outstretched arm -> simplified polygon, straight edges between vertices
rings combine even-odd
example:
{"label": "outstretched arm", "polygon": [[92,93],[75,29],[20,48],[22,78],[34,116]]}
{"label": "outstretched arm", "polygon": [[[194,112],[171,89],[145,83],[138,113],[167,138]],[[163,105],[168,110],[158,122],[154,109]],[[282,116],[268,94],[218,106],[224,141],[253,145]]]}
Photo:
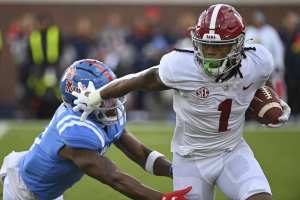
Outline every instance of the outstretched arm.
{"label": "outstretched arm", "polygon": [[59,155],[63,158],[72,161],[75,165],[79,167],[83,172],[92,177],[120,192],[130,198],[140,200],[170,200],[174,199],[183,200],[187,200],[185,196],[192,188],[188,187],[183,189],[172,192],[166,193],[162,193],[154,190],[144,185],[138,181],[134,178],[119,170],[115,164],[107,158],[105,156],[101,156],[97,151],[82,149],[76,149],[65,146],[60,150]]}
{"label": "outstretched arm", "polygon": [[132,135],[125,130],[124,131],[124,132],[120,138],[120,139],[115,142],[115,145],[132,160],[138,164],[144,169],[149,172],[155,174],[153,175],[172,177],[172,170],[171,163],[161,154],[156,151],[153,151],[146,147],[137,139]]}
{"label": "outstretched arm", "polygon": [[116,98],[117,97],[123,96],[129,92],[134,91],[140,90],[145,91],[158,91],[162,90],[169,89],[166,85],[163,84],[159,77],[158,71],[158,67],[152,67],[150,68],[145,70],[134,74],[130,74],[120,78],[114,80],[108,84],[103,87],[100,91],[100,95],[102,99]]}
{"label": "outstretched arm", "polygon": [[160,79],[158,72],[158,67],[152,67],[148,69],[134,74],[130,74],[112,81],[103,87],[99,88],[96,90],[94,86],[93,82],[90,81],[86,89],[79,81],[78,86],[80,92],[74,91],[71,93],[78,98],[74,102],[75,106],[72,110],[78,111],[82,110],[84,111],[81,116],[81,120],[84,121],[91,112],[93,112],[96,107],[105,99],[115,98],[123,96],[128,93],[132,91],[142,90],[145,91],[157,91],[162,90],[169,89]]}
{"label": "outstretched arm", "polygon": [[116,190],[129,197],[134,199],[149,200],[147,199],[160,200],[163,194],[148,187],[142,184],[132,177],[120,171],[114,163],[104,156],[99,155],[96,151],[77,149],[70,148],[65,146],[59,153],[63,158],[68,159],[72,161],[84,172],[88,175],[110,186]]}

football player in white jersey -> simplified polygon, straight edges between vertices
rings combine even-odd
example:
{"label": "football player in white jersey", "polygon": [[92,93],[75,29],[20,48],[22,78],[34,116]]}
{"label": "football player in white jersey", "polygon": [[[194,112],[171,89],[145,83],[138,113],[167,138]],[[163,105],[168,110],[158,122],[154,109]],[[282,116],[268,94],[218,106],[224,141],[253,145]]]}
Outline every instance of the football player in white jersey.
{"label": "football player in white jersey", "polygon": [[[173,106],[176,113],[176,125],[171,147],[173,154],[173,184],[175,190],[192,184],[193,190],[188,194],[188,198],[194,200],[214,200],[214,189],[216,185],[231,199],[238,200],[268,200],[272,199],[270,186],[259,164],[242,136],[245,120],[245,113],[257,89],[263,86],[268,79],[273,69],[273,59],[268,50],[261,45],[244,45],[244,24],[241,16],[232,6],[223,4],[211,5],[207,10],[202,12],[195,27],[191,31],[191,35],[194,51],[177,49],[163,56],[159,65],[135,74],[131,74],[115,80],[99,90],[85,90],[73,94],[78,97],[76,101],[76,109],[83,110],[82,121],[91,112],[95,106],[105,99],[122,96],[134,90],[155,91],[169,89],[173,89]],[[283,114],[279,119],[279,124],[269,126],[279,126],[288,121],[290,113],[290,107],[282,100]]]}

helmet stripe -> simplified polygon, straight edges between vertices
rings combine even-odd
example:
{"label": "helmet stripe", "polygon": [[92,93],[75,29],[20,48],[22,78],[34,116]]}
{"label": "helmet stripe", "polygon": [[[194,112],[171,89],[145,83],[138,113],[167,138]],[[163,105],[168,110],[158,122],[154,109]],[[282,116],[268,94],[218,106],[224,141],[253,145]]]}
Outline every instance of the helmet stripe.
{"label": "helmet stripe", "polygon": [[98,63],[93,63],[93,65],[99,69],[102,74],[106,69]]}
{"label": "helmet stripe", "polygon": [[113,79],[113,78],[109,72],[107,71],[106,71],[102,74],[110,81],[114,80]]}
{"label": "helmet stripe", "polygon": [[214,8],[210,21],[209,32],[211,34],[215,34],[215,30],[217,17],[220,9],[223,5],[224,4],[217,4]]}
{"label": "helmet stripe", "polygon": [[106,72],[106,69],[98,63],[94,63],[94,66],[98,68],[99,69],[102,74],[103,72],[103,74],[109,81],[113,80],[113,78],[107,70]]}

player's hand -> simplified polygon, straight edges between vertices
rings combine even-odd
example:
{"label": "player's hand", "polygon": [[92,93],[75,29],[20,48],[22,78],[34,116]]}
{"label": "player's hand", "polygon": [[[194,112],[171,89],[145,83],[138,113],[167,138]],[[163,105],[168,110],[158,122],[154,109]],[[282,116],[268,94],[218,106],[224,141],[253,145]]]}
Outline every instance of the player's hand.
{"label": "player's hand", "polygon": [[80,81],[78,84],[79,92],[73,91],[72,94],[73,95],[78,98],[74,100],[75,107],[74,105],[73,110],[75,111],[83,111],[83,112],[80,119],[82,121],[86,120],[86,119],[90,113],[92,113],[100,104],[102,100],[100,94],[98,90],[96,90],[92,81],[89,81],[88,86],[87,88],[84,87]]}
{"label": "player's hand", "polygon": [[172,192],[166,193],[164,193],[161,199],[162,200],[187,200],[187,198],[185,196],[187,193],[191,191],[192,187],[193,186],[190,186],[183,189],[179,190],[177,190]]}
{"label": "player's hand", "polygon": [[291,109],[289,105],[287,103],[280,99],[280,104],[282,107],[283,113],[278,119],[279,122],[276,124],[268,124],[267,126],[272,128],[276,128],[280,127],[286,123],[289,119],[291,113]]}

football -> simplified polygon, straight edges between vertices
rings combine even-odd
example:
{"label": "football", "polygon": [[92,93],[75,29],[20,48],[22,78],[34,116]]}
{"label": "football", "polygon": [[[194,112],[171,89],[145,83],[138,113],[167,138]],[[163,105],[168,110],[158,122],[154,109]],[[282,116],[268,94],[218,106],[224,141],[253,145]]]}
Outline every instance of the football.
{"label": "football", "polygon": [[280,100],[278,96],[272,88],[268,86],[264,86],[257,90],[253,99],[250,104],[248,111],[250,116],[254,118],[259,122],[263,124],[276,124],[279,122],[278,119],[282,114],[283,113],[282,108],[280,104]]}

